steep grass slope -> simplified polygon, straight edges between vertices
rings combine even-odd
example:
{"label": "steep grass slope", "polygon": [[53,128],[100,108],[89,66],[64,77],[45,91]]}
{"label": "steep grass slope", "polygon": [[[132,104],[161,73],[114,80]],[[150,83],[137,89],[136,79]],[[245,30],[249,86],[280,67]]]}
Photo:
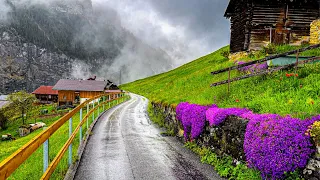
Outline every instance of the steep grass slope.
{"label": "steep grass slope", "polygon": [[[230,93],[227,92],[227,85],[210,88],[210,83],[228,79],[228,73],[224,73],[212,76],[210,72],[233,65],[234,63],[230,61],[223,54],[228,51],[229,47],[224,48],[182,66],[169,72],[158,75],[123,85],[122,89],[142,95],[153,101],[174,105],[185,101],[205,105],[214,103],[221,107],[243,107],[248,108],[257,113],[276,113],[282,115],[291,114],[295,117],[304,118],[308,117],[312,115],[319,114],[320,110],[320,64],[306,65],[296,72],[294,70],[280,72],[268,75],[248,79],[232,83]],[[248,59],[257,59],[265,56],[269,53],[264,50],[251,55]],[[282,52],[293,49],[298,47],[283,46],[273,48],[276,53]],[[303,53],[303,55],[319,55],[319,49]],[[298,74],[298,77],[287,77],[285,73],[293,73]],[[234,77],[241,75],[240,72],[232,71],[231,76]]]}

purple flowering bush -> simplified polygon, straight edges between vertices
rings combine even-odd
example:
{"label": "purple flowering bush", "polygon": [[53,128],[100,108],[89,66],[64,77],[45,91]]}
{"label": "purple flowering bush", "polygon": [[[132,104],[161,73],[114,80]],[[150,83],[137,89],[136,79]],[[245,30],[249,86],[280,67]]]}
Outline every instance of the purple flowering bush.
{"label": "purple flowering bush", "polygon": [[[263,70],[267,70],[268,69],[268,65],[267,62],[265,62],[261,64],[255,64],[239,68],[238,67],[238,71],[245,73],[249,73],[247,72],[251,73],[258,72]],[[235,63],[238,65],[241,65],[247,63],[243,61],[239,61]]]}
{"label": "purple flowering bush", "polygon": [[218,108],[215,104],[212,107],[186,103],[181,103],[176,107],[177,119],[181,121],[183,125],[185,133],[184,135],[187,140],[191,133],[191,139],[198,138],[204,129],[206,120],[209,121],[210,126],[217,126],[224,122],[228,116],[234,115],[249,120],[246,130],[244,142],[244,150],[247,162],[249,167],[259,170],[264,179],[280,179],[284,177],[285,172],[293,172],[298,168],[302,168],[306,166],[309,158],[315,150],[311,142],[310,134],[307,133],[311,125],[315,122],[320,120],[320,116],[316,116],[312,118],[304,120],[299,119],[288,116],[283,117],[277,114],[255,114],[248,109],[240,108]]}
{"label": "purple flowering bush", "polygon": [[251,111],[247,109],[239,108],[228,108],[222,109],[224,108],[219,108],[215,107],[217,108],[211,108],[206,111],[206,118],[209,122],[210,126],[214,126],[213,125],[217,126],[226,120],[227,117],[232,115],[239,116],[245,113],[250,113]]}
{"label": "purple flowering bush", "polygon": [[[190,104],[186,102],[182,103],[180,103],[176,108],[176,116],[178,120],[182,123],[184,130],[184,136],[187,141],[189,138],[191,134],[191,139],[195,139],[199,137],[203,131],[205,125],[206,119],[205,111],[211,106],[203,106],[195,104]],[[216,107],[216,105],[212,105],[211,107]]]}
{"label": "purple flowering bush", "polygon": [[264,178],[269,179],[278,179],[283,177],[285,172],[292,172],[299,168],[305,167],[310,156],[314,151],[312,148],[312,144],[309,136],[305,135],[309,125],[312,124],[312,120],[302,120],[290,117],[291,116],[282,117],[276,114],[248,115],[244,115],[250,119],[245,134],[244,149],[248,165],[249,167],[258,169]]}

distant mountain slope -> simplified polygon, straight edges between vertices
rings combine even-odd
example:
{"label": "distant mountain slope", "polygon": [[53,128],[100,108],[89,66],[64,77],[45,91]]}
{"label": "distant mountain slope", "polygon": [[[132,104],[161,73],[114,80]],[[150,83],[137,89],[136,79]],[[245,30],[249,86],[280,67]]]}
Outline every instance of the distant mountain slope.
{"label": "distant mountain slope", "polygon": [[[28,91],[32,91],[40,85],[53,85],[59,78],[85,78],[95,73],[99,77],[106,78],[118,81],[119,74],[115,74],[113,71],[118,72],[121,68],[123,81],[129,81],[163,72],[171,68],[171,59],[165,52],[160,49],[155,49],[141,41],[121,26],[121,21],[112,9],[99,9],[93,10],[92,5],[90,0],[51,0],[45,3],[35,3],[35,1],[19,0],[6,0],[6,4],[10,10],[5,21],[0,21],[0,57],[2,62],[0,66],[0,93],[9,93],[15,90],[25,89]],[[123,59],[123,64],[115,64],[115,59]],[[25,2],[34,2],[29,4]]]}

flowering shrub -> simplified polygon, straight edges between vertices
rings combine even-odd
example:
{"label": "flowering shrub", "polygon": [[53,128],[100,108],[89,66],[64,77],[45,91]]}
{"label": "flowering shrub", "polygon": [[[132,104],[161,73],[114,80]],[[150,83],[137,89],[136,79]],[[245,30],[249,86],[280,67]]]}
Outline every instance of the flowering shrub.
{"label": "flowering shrub", "polygon": [[[290,116],[282,117],[277,114],[255,114],[248,109],[240,108],[218,108],[215,104],[211,107],[185,103],[180,103],[177,107],[177,118],[182,122],[185,132],[184,137],[189,140],[189,135],[191,132],[191,139],[197,138],[202,132],[205,125],[205,120],[209,121],[210,126],[214,125],[216,126],[222,123],[228,116],[233,115],[249,120],[246,130],[244,142],[244,151],[246,155],[246,159],[249,167],[259,170],[264,179],[278,179],[283,177],[286,172],[294,172],[297,168],[301,168],[305,167],[310,156],[313,152],[310,136],[313,136],[314,132],[320,129],[318,123],[320,119],[320,115],[309,119],[304,120],[293,118]],[[316,129],[312,131],[311,126],[314,122],[313,129]]]}
{"label": "flowering shrub", "polygon": [[228,116],[232,115],[239,116],[242,114],[251,112],[251,111],[247,109],[237,108],[225,108],[227,109],[219,108],[211,108],[206,111],[206,118],[209,122],[211,127],[213,125],[217,126],[223,122]]}
{"label": "flowering shrub", "polygon": [[[205,113],[208,108],[210,108],[210,106],[202,106],[194,104],[190,104],[185,102],[179,104],[176,109],[177,119],[180,120],[183,126],[184,130],[184,136],[187,141],[189,138],[190,132],[191,134],[191,139],[195,139],[199,137],[203,130],[205,125],[206,118]],[[211,107],[217,107],[216,105],[212,105]]]}
{"label": "flowering shrub", "polygon": [[308,131],[309,135],[313,138],[316,144],[320,145],[320,115],[318,116],[314,116],[316,117],[311,118],[311,121],[314,121],[314,124],[311,126],[310,126]]}
{"label": "flowering shrub", "polygon": [[242,116],[247,118],[250,120],[247,126],[246,132],[245,134],[244,149],[246,155],[248,166],[257,168],[261,172],[263,177],[267,179],[277,179],[283,177],[285,172],[292,172],[298,168],[302,168],[306,166],[309,157],[313,152],[312,145],[310,141],[310,137],[305,135],[309,125],[312,124],[313,120],[302,120],[293,118],[289,116],[284,117],[274,114],[264,114],[260,115],[249,114]]}
{"label": "flowering shrub", "polygon": [[292,77],[298,77],[299,75],[298,74],[290,73],[291,74],[286,73],[286,77],[289,77],[287,78]]}
{"label": "flowering shrub", "polygon": [[[238,71],[246,73],[251,73],[258,72],[263,70],[267,70],[268,69],[268,65],[266,61],[265,63],[259,64],[255,64],[239,68],[238,67]],[[247,63],[243,61],[238,61],[237,64],[240,65]]]}

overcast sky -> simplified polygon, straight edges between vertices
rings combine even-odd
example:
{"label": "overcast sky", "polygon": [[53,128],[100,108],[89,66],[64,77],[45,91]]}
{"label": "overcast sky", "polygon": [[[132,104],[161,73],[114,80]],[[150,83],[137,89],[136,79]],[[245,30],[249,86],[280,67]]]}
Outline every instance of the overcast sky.
{"label": "overcast sky", "polygon": [[172,65],[179,66],[194,59],[212,52],[228,44],[230,35],[229,20],[223,17],[228,1],[226,0],[93,0],[94,7],[107,6],[117,11],[121,19],[122,26],[147,43],[155,47],[159,47],[166,51],[175,61]]}

